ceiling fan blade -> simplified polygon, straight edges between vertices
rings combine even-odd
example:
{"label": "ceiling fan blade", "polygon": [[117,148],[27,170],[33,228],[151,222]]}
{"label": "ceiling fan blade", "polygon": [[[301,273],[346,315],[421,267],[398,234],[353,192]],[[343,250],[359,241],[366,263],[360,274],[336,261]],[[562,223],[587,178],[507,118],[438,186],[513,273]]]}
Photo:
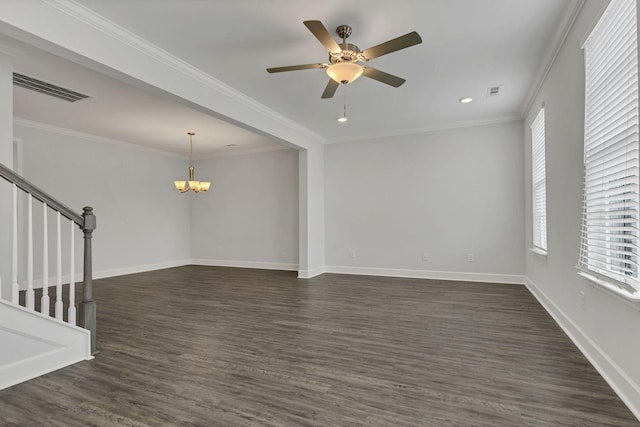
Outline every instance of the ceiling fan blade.
{"label": "ceiling fan blade", "polygon": [[321,97],[323,99],[332,98],[334,95],[336,91],[340,84],[332,79],[329,79],[329,81]]}
{"label": "ceiling fan blade", "polygon": [[404,79],[376,69],[368,67],[363,67],[363,75],[367,77],[381,82],[392,86],[397,88],[402,85],[406,80]]}
{"label": "ceiling fan blade", "polygon": [[303,23],[328,51],[332,53],[340,53],[342,50],[335,40],[328,31],[321,21],[313,20],[308,21],[304,21]]}
{"label": "ceiling fan blade", "polygon": [[317,63],[312,64],[307,64],[301,65],[289,66],[270,68],[267,69],[267,72],[272,73],[285,72],[290,71],[310,69],[326,68],[328,64]]}
{"label": "ceiling fan blade", "polygon": [[421,43],[422,40],[418,33],[414,31],[370,48],[363,51],[363,56],[368,60],[400,50]]}

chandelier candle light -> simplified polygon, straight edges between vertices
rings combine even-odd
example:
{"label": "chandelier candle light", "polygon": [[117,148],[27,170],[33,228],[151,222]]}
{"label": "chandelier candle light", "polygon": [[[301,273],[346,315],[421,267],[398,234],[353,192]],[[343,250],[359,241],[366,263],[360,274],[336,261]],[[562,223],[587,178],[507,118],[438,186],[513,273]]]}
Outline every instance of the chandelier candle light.
{"label": "chandelier candle light", "polygon": [[190,142],[190,165],[188,169],[189,171],[189,181],[174,181],[175,188],[182,193],[192,190],[196,193],[208,191],[212,182],[203,181],[199,181],[195,180],[194,175],[194,171],[195,169],[192,163],[192,138],[195,133],[193,132],[186,132],[189,136]]}

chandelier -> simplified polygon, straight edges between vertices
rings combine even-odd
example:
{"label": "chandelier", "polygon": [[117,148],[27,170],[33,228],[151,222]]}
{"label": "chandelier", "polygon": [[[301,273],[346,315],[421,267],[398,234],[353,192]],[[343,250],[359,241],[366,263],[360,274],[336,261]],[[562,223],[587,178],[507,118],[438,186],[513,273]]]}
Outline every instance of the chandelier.
{"label": "chandelier", "polygon": [[189,171],[189,181],[174,181],[175,188],[182,193],[192,190],[196,193],[208,191],[212,182],[203,181],[199,181],[195,180],[194,175],[195,168],[192,163],[192,138],[195,133],[193,132],[186,132],[189,136],[190,142],[190,164],[188,169]]}

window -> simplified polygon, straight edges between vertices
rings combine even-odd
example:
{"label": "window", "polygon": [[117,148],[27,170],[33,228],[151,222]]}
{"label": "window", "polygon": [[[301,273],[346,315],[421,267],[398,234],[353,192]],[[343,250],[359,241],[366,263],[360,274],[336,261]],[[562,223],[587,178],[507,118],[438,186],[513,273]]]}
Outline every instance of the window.
{"label": "window", "polygon": [[639,209],[638,81],[637,24],[636,0],[612,0],[585,44],[586,93],[585,100],[584,183],[583,214],[579,267],[597,282],[620,289],[636,298],[640,289],[638,277]]}
{"label": "window", "polygon": [[542,108],[535,119],[531,126],[532,136],[532,175],[533,197],[533,242],[534,248],[545,253],[547,249],[546,197],[545,151],[545,117],[544,108]]}

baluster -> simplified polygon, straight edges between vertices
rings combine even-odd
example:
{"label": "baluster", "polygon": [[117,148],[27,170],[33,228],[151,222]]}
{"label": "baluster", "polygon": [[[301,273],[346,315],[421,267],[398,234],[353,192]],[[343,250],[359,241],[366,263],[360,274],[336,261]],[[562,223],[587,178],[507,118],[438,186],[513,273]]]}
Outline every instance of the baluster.
{"label": "baluster", "polygon": [[70,253],[69,294],[68,321],[71,325],[76,325],[76,317],[75,294],[75,265],[74,242],[74,222],[70,220]]}
{"label": "baluster", "polygon": [[33,205],[32,203],[33,199],[30,193],[28,195],[28,219],[27,252],[27,280],[26,303],[26,307],[31,310],[35,310],[35,299],[33,285]]}
{"label": "baluster", "polygon": [[13,304],[18,304],[19,289],[18,282],[18,208],[17,204],[18,200],[17,195],[17,186],[13,183],[13,213],[12,236],[12,269],[11,292],[11,300]]}
{"label": "baluster", "polygon": [[41,304],[41,314],[49,316],[49,307],[50,303],[48,291],[48,244],[47,207],[48,207],[46,203],[43,203],[43,272],[43,282]]}
{"label": "baluster", "polygon": [[55,314],[55,318],[59,320],[63,320],[63,312],[62,289],[62,270],[61,247],[61,216],[60,212],[57,212],[56,217],[57,234],[56,261],[56,291]]}

